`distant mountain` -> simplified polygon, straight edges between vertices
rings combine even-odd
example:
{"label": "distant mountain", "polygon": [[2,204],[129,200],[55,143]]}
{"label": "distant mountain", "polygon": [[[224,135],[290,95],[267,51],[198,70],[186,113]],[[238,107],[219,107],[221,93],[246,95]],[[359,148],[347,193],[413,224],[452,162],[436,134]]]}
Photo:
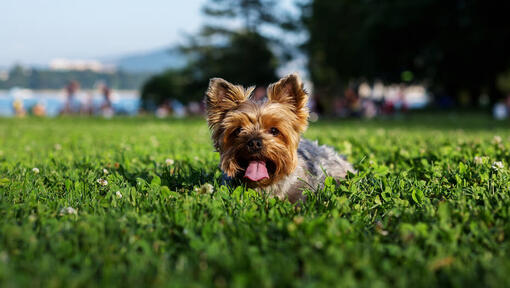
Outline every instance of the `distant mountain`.
{"label": "distant mountain", "polygon": [[117,67],[117,69],[129,72],[144,73],[156,73],[171,68],[179,68],[186,65],[186,57],[177,49],[171,48],[129,55],[113,58],[103,60],[104,63],[113,65]]}

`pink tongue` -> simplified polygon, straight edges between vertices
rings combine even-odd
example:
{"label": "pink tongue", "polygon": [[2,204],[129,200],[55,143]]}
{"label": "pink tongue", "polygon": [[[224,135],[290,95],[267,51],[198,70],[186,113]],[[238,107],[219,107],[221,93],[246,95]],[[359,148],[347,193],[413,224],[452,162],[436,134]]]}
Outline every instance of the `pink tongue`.
{"label": "pink tongue", "polygon": [[267,171],[265,162],[261,161],[251,161],[246,169],[244,177],[245,177],[253,181],[258,181],[265,178],[269,178],[268,172]]}

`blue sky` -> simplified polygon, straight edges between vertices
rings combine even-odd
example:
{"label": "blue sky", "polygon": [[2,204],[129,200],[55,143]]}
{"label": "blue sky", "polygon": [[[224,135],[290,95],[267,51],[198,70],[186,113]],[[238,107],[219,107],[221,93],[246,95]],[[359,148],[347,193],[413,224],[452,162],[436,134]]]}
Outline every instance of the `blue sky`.
{"label": "blue sky", "polygon": [[54,58],[92,59],[116,56],[158,49],[177,43],[182,40],[185,33],[196,32],[201,25],[203,19],[200,9],[206,0],[143,0],[139,1],[129,0],[0,0],[0,66],[9,66],[15,63],[44,65]]}

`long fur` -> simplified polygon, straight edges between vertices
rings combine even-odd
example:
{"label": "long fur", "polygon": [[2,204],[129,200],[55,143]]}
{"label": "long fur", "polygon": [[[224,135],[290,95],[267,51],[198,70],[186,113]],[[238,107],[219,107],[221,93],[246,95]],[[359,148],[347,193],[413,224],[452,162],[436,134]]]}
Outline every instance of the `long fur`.
{"label": "long fur", "polygon": [[[234,85],[220,78],[211,79],[206,95],[207,119],[215,148],[220,154],[220,167],[227,179],[245,182],[248,186],[273,195],[280,198],[286,198],[293,202],[303,199],[302,190],[306,188],[316,189],[322,185],[327,174],[338,179],[344,178],[348,171],[354,172],[352,165],[339,156],[333,149],[301,138],[301,134],[305,131],[308,125],[308,96],[298,75],[291,74],[270,85],[267,91],[267,101],[262,103],[253,101],[250,97],[254,87],[246,89],[241,86]],[[268,168],[270,177],[255,182],[242,177],[249,162],[254,160],[263,161]],[[248,149],[248,142],[254,138],[262,140],[263,148],[259,151],[253,152]]]}

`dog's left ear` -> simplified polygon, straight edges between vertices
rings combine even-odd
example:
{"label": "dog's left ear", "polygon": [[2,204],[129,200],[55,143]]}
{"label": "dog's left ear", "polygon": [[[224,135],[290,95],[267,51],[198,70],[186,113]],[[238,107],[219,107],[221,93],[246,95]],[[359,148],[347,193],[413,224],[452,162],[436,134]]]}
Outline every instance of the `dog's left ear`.
{"label": "dog's left ear", "polygon": [[307,93],[303,90],[303,85],[298,74],[291,74],[272,84],[268,88],[268,99],[273,102],[290,105],[300,121],[307,122],[309,112],[307,107],[308,97]]}

